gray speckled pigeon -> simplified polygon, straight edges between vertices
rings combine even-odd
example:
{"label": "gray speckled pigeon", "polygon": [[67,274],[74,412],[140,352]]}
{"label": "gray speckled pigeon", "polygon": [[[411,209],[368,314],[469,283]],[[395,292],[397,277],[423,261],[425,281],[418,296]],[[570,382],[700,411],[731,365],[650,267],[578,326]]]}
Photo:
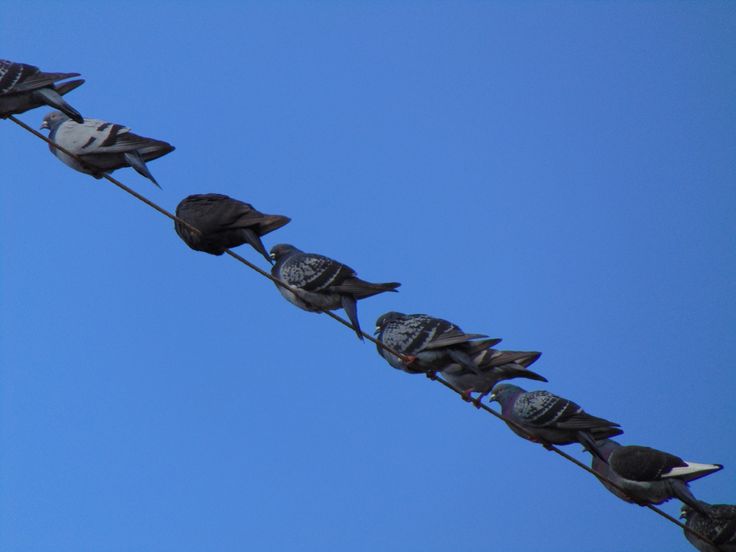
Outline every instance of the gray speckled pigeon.
{"label": "gray speckled pigeon", "polygon": [[359,279],[353,269],[330,258],[317,254],[305,253],[290,244],[278,244],[271,249],[271,256],[276,262],[271,271],[273,276],[299,290],[298,294],[277,284],[278,290],[289,302],[307,311],[318,312],[322,310],[332,310],[343,307],[359,338],[363,340],[357,316],[357,301],[387,291],[395,291],[401,284],[396,282],[384,283],[372,283]]}
{"label": "gray speckled pigeon", "polygon": [[0,59],[0,118],[6,118],[11,115],[25,112],[31,109],[45,105],[53,107],[62,111],[70,118],[80,123],[84,121],[79,112],[67,103],[62,96],[82,85],[85,81],[81,79],[55,84],[60,81],[79,76],[79,73],[47,73],[34,66]]}
{"label": "gray speckled pigeon", "polygon": [[456,325],[446,320],[423,314],[405,314],[397,312],[388,312],[379,317],[376,322],[375,334],[378,341],[409,357],[407,362],[377,345],[377,351],[392,367],[411,373],[428,373],[441,372],[459,365],[469,372],[480,376],[482,371],[474,360],[474,356],[500,342],[497,338],[486,339],[486,335],[465,333]]}
{"label": "gray speckled pigeon", "polygon": [[103,174],[125,167],[131,167],[158,186],[158,184],[146,166],[146,162],[156,159],[173,151],[174,147],[166,142],[136,135],[124,126],[95,119],[85,118],[83,124],[76,123],[60,112],[56,111],[45,115],[41,128],[50,130],[49,139],[79,157],[82,162],[51,146],[50,151],[67,165],[78,171],[100,178]]}
{"label": "gray speckled pigeon", "polygon": [[523,433],[513,425],[508,424],[513,431],[526,439],[547,444],[563,445],[578,442],[593,453],[603,457],[597,450],[595,441],[622,434],[619,424],[587,414],[580,406],[571,401],[542,390],[527,392],[522,388],[509,384],[500,384],[493,389],[491,400],[500,403],[503,415],[521,426],[528,434]]}
{"label": "gray speckled pigeon", "polygon": [[291,219],[285,216],[263,214],[249,204],[221,194],[206,194],[190,195],[179,203],[176,210],[176,216],[186,221],[199,230],[200,234],[181,223],[175,220],[175,231],[190,248],[216,255],[222,255],[225,250],[247,243],[263,255],[270,264],[272,261],[260,238],[264,235],[286,225]]}
{"label": "gray speckled pigeon", "polygon": [[472,393],[479,393],[478,401],[488,394],[499,381],[517,378],[525,378],[545,382],[549,380],[527,368],[541,356],[540,352],[505,351],[488,348],[476,353],[472,358],[477,371],[472,371],[461,364],[453,363],[442,370],[443,377],[457,389],[461,391],[463,396],[466,400],[472,400]]}
{"label": "gray speckled pigeon", "polygon": [[680,518],[685,519],[685,525],[710,539],[718,548],[711,545],[688,531],[683,531],[687,539],[699,552],[736,552],[736,505],[719,504],[715,505],[700,504],[708,511],[707,515],[697,512],[687,505],[683,505]]}
{"label": "gray speckled pigeon", "polygon": [[686,461],[674,455],[648,447],[638,446],[623,446],[612,440],[606,439],[597,442],[596,447],[602,457],[592,455],[592,467],[595,472],[607,478],[617,485],[622,491],[602,480],[602,484],[618,497],[626,501],[642,505],[660,504],[675,497],[695,509],[700,511],[700,504],[688,489],[688,482],[721,470],[724,466],[717,464],[700,464]]}

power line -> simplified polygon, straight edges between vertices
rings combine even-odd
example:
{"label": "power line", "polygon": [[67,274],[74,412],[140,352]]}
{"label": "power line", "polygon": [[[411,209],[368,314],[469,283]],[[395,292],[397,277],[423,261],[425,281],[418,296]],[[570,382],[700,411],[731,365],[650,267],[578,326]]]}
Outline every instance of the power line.
{"label": "power line", "polygon": [[[433,373],[427,373],[427,377],[431,380],[438,382],[458,395],[466,402],[488,413],[521,431],[531,441],[539,444],[549,451],[553,452],[591,474],[598,479],[609,484],[626,495],[626,491],[614,482],[600,474],[554,445],[541,442],[526,431],[524,427],[493,409],[479,399],[470,399],[459,389]],[[170,219],[183,225],[198,234],[203,233],[187,221],[166,210],[113,177],[107,173],[103,173],[102,177],[124,191]],[[276,285],[290,290],[296,294],[300,293],[298,289],[275,277],[230,249],[226,249],[224,253],[270,280]],[[56,144],[47,137],[14,116],[10,114],[9,119],[35,136],[46,142],[51,147],[59,150],[80,162],[84,166],[86,165],[83,159],[61,146]],[[716,544],[710,539],[701,533],[688,527],[679,520],[671,516],[659,508],[651,504],[645,504],[647,508],[686,531],[707,542],[717,548]],[[405,362],[411,362],[412,358],[406,354],[401,353],[364,332],[359,331],[363,337],[388,352],[398,357]],[[330,311],[315,307],[319,311],[324,313],[352,331],[356,331],[350,322]]]}

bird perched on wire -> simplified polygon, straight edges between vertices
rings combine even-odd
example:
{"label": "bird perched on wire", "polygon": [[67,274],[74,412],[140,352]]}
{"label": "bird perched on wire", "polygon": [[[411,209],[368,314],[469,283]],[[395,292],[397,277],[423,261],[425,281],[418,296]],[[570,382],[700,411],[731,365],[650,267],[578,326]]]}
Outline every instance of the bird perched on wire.
{"label": "bird perched on wire", "polygon": [[588,450],[602,458],[602,454],[596,448],[596,441],[622,434],[619,424],[588,414],[576,403],[543,390],[527,392],[518,386],[507,384],[498,384],[492,391],[491,402],[497,402],[501,405],[502,415],[521,427],[508,423],[511,430],[526,439],[548,445],[563,445],[579,442]]}
{"label": "bird perched on wire", "polygon": [[315,312],[326,310],[332,310],[342,307],[350,320],[358,337],[363,340],[357,314],[357,301],[387,291],[395,292],[401,284],[396,282],[382,283],[371,283],[358,278],[355,270],[326,256],[312,253],[306,253],[289,244],[280,244],[271,248],[270,255],[276,261],[271,271],[272,275],[295,289],[289,289],[277,284],[278,291],[291,303],[305,310]]}
{"label": "bird perched on wire", "polygon": [[707,513],[701,509],[700,502],[692,495],[687,483],[721,470],[723,466],[719,464],[702,464],[686,461],[675,455],[644,446],[623,446],[613,440],[607,439],[596,442],[596,448],[603,458],[593,455],[591,467],[597,473],[616,484],[616,487],[601,478],[600,482],[614,494],[623,500],[641,505],[660,504],[675,497],[699,512]]}
{"label": "bird perched on wire", "polygon": [[431,375],[458,365],[477,376],[482,376],[482,370],[474,360],[474,356],[500,342],[500,338],[489,338],[485,334],[466,334],[460,327],[449,321],[424,314],[405,314],[393,311],[381,315],[376,322],[375,335],[378,341],[403,355],[403,359],[379,346],[376,351],[393,367],[410,373],[425,373]]}
{"label": "bird perched on wire", "polygon": [[73,157],[52,146],[49,146],[52,153],[67,165],[78,171],[100,178],[105,174],[124,167],[131,167],[160,187],[145,163],[161,157],[176,149],[172,145],[163,141],[140,136],[133,133],[125,126],[96,119],[85,118],[83,123],[77,123],[61,112],[55,110],[44,117],[41,128],[50,130],[49,139],[77,157]]}
{"label": "bird perched on wire", "polygon": [[262,255],[269,263],[273,262],[261,241],[261,237],[289,223],[291,219],[285,216],[264,214],[255,209],[252,205],[222,194],[209,193],[188,196],[178,204],[175,216],[186,221],[200,232],[195,232],[188,226],[175,220],[175,230],[182,240],[192,249],[222,256],[225,250],[248,243]]}
{"label": "bird perched on wire", "polygon": [[35,66],[0,59],[0,118],[5,118],[14,114],[19,114],[43,105],[47,105],[62,111],[70,118],[81,124],[83,119],[79,112],[66,102],[62,96],[82,85],[86,81],[79,79],[57,84],[57,82],[79,76],[79,73],[45,73]]}
{"label": "bird perched on wire", "polygon": [[547,382],[546,378],[527,368],[542,356],[539,352],[504,351],[491,348],[487,348],[472,356],[473,363],[477,371],[471,370],[459,363],[452,363],[441,371],[443,377],[457,389],[461,391],[462,396],[465,400],[473,401],[472,393],[480,394],[475,400],[476,406],[486,396],[499,381],[517,378],[524,378],[538,381]]}
{"label": "bird perched on wire", "polygon": [[680,517],[685,520],[686,527],[690,528],[708,538],[716,547],[688,531],[684,531],[685,537],[699,552],[736,552],[736,505],[728,505],[724,504],[708,505],[701,503],[702,508],[707,510],[707,514],[701,513],[687,505],[683,505]]}

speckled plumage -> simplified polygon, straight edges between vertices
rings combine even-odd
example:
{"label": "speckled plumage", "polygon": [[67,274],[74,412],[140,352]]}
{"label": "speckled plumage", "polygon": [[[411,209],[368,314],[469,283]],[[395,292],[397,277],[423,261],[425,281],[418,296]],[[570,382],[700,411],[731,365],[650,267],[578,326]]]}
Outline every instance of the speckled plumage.
{"label": "speckled plumage", "polygon": [[201,232],[195,232],[182,223],[175,221],[175,230],[185,243],[194,250],[206,252],[215,255],[222,255],[225,250],[247,243],[263,255],[269,263],[273,262],[259,238],[289,223],[291,218],[280,215],[269,215],[261,213],[250,204],[234,199],[226,195],[210,193],[191,195],[180,202],[176,210],[176,216],[186,221]]}
{"label": "speckled plumage", "polygon": [[508,424],[513,431],[524,438],[551,444],[563,445],[578,442],[596,454],[595,441],[611,437],[623,433],[618,424],[586,413],[579,405],[569,400],[543,390],[527,392],[522,388],[509,384],[500,384],[493,389],[491,400],[500,403],[503,415],[521,426],[526,432],[521,432],[515,425]]}
{"label": "speckled plumage", "polygon": [[377,347],[378,353],[382,356],[395,368],[411,373],[440,372],[457,363],[478,375],[480,371],[473,361],[473,356],[502,341],[495,338],[488,339],[484,334],[466,334],[456,325],[449,321],[424,314],[405,314],[397,312],[388,312],[377,319],[375,336],[382,343],[403,354],[417,357],[413,363],[407,364],[398,357],[381,347]]}
{"label": "speckled plumage", "polygon": [[682,507],[681,516],[685,521],[686,526],[700,533],[716,544],[717,548],[704,541],[690,532],[684,531],[685,537],[699,552],[736,552],[736,505],[717,504],[715,505],[705,505],[708,515],[697,512],[687,505]]}
{"label": "speckled plumage", "polygon": [[69,117],[79,122],[83,122],[80,113],[65,101],[62,96],[82,85],[85,81],[80,79],[63,83],[55,83],[80,75],[76,73],[49,73],[43,72],[36,66],[9,61],[0,59],[0,118],[22,113],[31,109],[45,105],[53,107],[62,111]]}
{"label": "speckled plumage", "polygon": [[359,338],[362,339],[357,313],[357,301],[387,291],[395,291],[401,284],[396,282],[382,283],[372,283],[359,279],[355,271],[350,267],[323,255],[303,252],[290,244],[278,244],[271,249],[271,256],[276,262],[271,271],[273,276],[293,287],[296,291],[277,285],[278,290],[288,301],[304,310],[315,312],[343,307]]}

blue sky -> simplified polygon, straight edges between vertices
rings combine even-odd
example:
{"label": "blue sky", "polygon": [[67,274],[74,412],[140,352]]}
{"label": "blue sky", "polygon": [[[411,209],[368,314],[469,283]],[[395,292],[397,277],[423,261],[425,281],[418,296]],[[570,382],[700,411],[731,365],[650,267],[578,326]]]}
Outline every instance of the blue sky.
{"label": "blue sky", "polygon": [[[115,175],[170,210],[190,193],[219,192],[250,202],[263,211],[289,215],[293,222],[265,239],[267,247],[283,241],[340,259],[371,281],[402,281],[402,291],[361,301],[358,314],[365,329],[384,311],[424,312],[453,320],[467,330],[503,337],[505,348],[544,352],[535,369],[551,381],[544,387],[624,426],[623,443],[654,446],[695,461],[724,463],[727,469],[692,485],[696,496],[714,503],[736,503],[736,410],[733,405],[736,313],[736,33],[736,6],[725,2],[430,2],[60,3],[7,0],[0,15],[1,56],[55,71],[80,71],[88,83],[67,97],[84,115],[126,124],[138,133],[171,141],[177,151],[149,165],[163,191],[128,169]],[[439,385],[392,370],[374,350],[326,317],[296,310],[263,278],[232,261],[190,251],[177,237],[170,222],[112,186],[64,167],[39,141],[9,122],[0,122],[0,305],[0,548],[7,551],[390,550],[617,551],[692,550],[678,529],[645,510],[619,501],[587,474],[517,437],[493,418],[466,405]],[[47,110],[38,109],[20,117],[36,128]],[[264,261],[245,246],[240,252],[263,267]]]}

